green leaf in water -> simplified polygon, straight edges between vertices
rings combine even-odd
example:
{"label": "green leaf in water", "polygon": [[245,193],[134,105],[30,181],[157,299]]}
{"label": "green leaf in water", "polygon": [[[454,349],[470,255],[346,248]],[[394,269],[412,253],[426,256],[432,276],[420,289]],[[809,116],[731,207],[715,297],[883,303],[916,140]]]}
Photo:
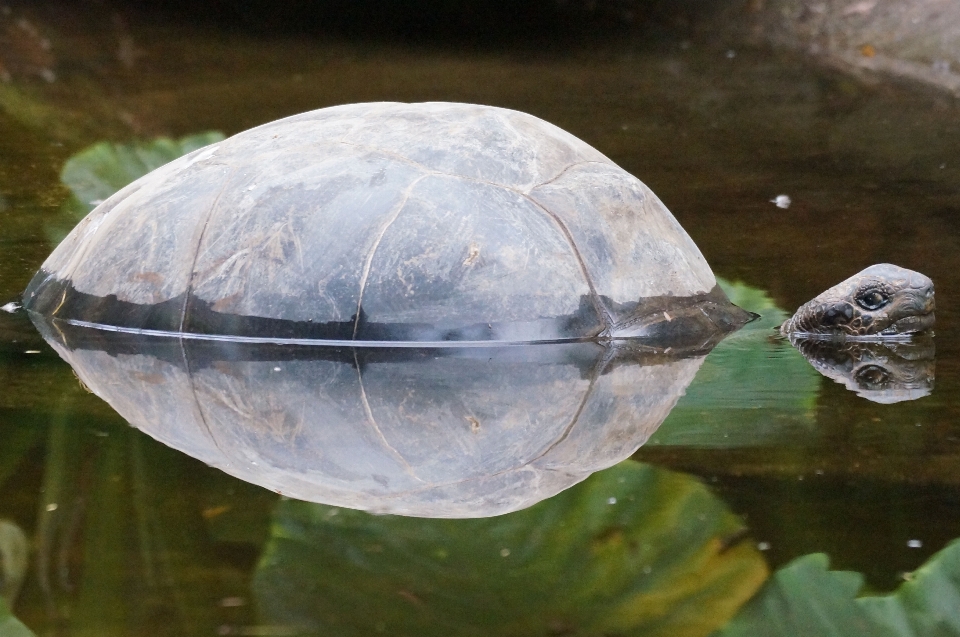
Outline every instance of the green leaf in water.
{"label": "green leaf in water", "polygon": [[671,413],[647,444],[710,448],[727,448],[776,444],[807,438],[815,428],[814,410],[821,377],[786,340],[777,338],[775,328],[789,316],[764,292],[741,283],[732,283],[717,279],[731,301],[743,308],[759,314],[760,318],[727,337],[708,355],[696,377]]}
{"label": "green leaf in water", "polygon": [[596,474],[576,486],[526,510],[486,519],[441,520],[383,516],[290,500],[279,503],[271,536],[255,577],[254,587],[264,624],[303,634],[361,636],[375,634],[455,637],[459,635],[634,635],[674,637],[704,636],[725,623],[762,583],[768,573],[763,559],[750,542],[741,542],[742,523],[696,478],[628,461]]}
{"label": "green leaf in water", "polygon": [[960,540],[956,540],[935,555],[892,595],[857,597],[864,579],[859,573],[828,571],[828,558],[821,554],[808,555],[797,559],[778,571],[761,590],[726,627],[716,633],[714,637],[757,637],[773,635],[832,637],[960,637]]}
{"label": "green leaf in water", "polygon": [[12,522],[0,518],[0,599],[15,600],[27,573],[29,561],[29,541],[21,528]]}
{"label": "green leaf in water", "polygon": [[59,243],[73,227],[100,202],[106,199],[136,179],[190,152],[224,139],[224,135],[216,130],[182,137],[178,140],[163,137],[147,142],[139,142],[124,144],[101,142],[82,150],[67,160],[61,172],[61,182],[70,189],[73,196],[63,204],[58,220],[47,225],[47,238],[54,243]]}
{"label": "green leaf in water", "polygon": [[0,637],[36,637],[34,633],[30,630],[12,614],[4,599],[0,596]]}
{"label": "green leaf in water", "polygon": [[891,633],[899,636],[934,637],[960,636],[960,540],[954,540],[951,544],[933,556],[919,569],[913,573],[910,580],[901,585],[894,595],[864,597],[856,601],[875,623],[890,629]]}

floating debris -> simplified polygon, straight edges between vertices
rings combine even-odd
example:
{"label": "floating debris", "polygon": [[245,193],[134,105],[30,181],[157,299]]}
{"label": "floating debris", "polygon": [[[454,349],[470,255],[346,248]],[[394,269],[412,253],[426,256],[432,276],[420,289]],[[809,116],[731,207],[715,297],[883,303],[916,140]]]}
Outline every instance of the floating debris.
{"label": "floating debris", "polygon": [[0,306],[0,310],[4,311],[11,314],[16,312],[21,309],[21,305],[15,302],[10,302],[2,306]]}
{"label": "floating debris", "polygon": [[781,194],[770,200],[770,202],[775,204],[778,208],[785,209],[789,208],[792,202],[791,198],[787,195]]}

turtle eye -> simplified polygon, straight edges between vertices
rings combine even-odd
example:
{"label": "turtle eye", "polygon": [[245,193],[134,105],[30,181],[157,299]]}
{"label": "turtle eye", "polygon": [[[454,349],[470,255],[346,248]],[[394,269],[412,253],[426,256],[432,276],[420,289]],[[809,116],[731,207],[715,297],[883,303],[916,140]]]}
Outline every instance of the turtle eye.
{"label": "turtle eye", "polygon": [[857,295],[856,301],[859,306],[867,310],[876,310],[886,305],[889,301],[888,296],[879,290],[874,289],[870,289],[864,291]]}
{"label": "turtle eye", "polygon": [[874,388],[880,388],[887,384],[890,378],[889,372],[882,367],[874,364],[870,364],[858,370],[855,374],[855,379],[861,387]]}

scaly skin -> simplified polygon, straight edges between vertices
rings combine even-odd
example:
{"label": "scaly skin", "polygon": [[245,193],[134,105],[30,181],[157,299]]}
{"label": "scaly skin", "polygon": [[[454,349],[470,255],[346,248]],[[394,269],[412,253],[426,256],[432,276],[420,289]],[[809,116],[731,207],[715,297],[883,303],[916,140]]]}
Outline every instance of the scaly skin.
{"label": "scaly skin", "polygon": [[799,308],[795,314],[780,326],[781,334],[796,337],[840,337],[849,339],[880,340],[923,331],[933,327],[935,306],[933,281],[920,273],[889,264],[878,264],[869,267],[819,295]]}

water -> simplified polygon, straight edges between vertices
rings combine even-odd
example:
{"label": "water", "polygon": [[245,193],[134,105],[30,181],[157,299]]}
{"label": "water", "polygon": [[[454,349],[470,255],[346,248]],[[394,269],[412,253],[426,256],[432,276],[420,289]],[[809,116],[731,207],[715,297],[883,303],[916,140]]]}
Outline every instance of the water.
{"label": "water", "polygon": [[[0,315],[0,514],[30,537],[29,567],[20,586],[6,577],[0,596],[13,600],[14,614],[37,634],[307,634],[336,630],[343,634],[707,634],[734,616],[769,572],[809,553],[827,552],[833,567],[863,572],[869,590],[889,591],[960,533],[960,440],[955,303],[960,282],[959,243],[960,107],[953,99],[907,84],[859,82],[782,54],[676,39],[561,52],[420,50],[221,35],[146,23],[127,28],[139,51],[131,70],[113,60],[94,71],[95,32],[72,35],[77,62],[62,62],[52,86],[30,79],[0,88],[6,112],[0,119],[0,304],[15,299],[51,248],[49,232],[70,217],[59,173],[67,158],[93,142],[218,129],[228,134],[283,115],[334,104],[372,100],[452,100],[495,104],[533,113],[574,133],[644,180],[682,222],[719,276],[749,286],[759,312],[774,318],[869,264],[886,261],[923,271],[937,284],[936,384],[929,397],[889,405],[875,404],[816,374],[785,341],[769,341],[769,325],[754,326],[714,351],[672,415],[630,459],[520,513],[473,520],[431,520],[365,514],[337,507],[305,504],[231,477],[136,431],[83,385],[22,314]],[[785,210],[770,201],[785,193],[792,201]]]}

